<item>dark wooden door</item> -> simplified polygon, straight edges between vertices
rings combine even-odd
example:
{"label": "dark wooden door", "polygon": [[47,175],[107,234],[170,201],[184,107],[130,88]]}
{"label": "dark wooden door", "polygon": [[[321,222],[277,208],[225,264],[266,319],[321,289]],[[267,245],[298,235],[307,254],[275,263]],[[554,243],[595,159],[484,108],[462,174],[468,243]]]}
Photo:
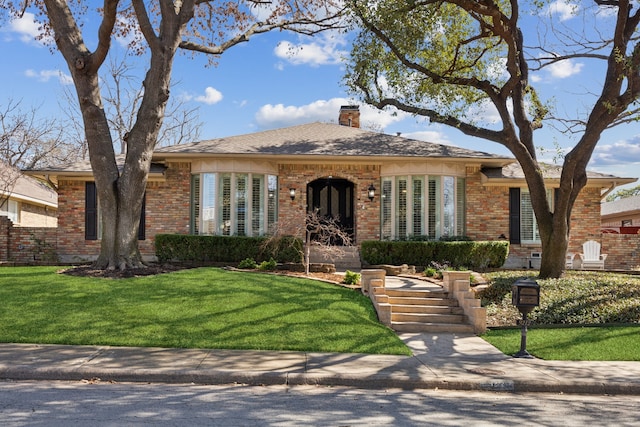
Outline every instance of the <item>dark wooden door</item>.
{"label": "dark wooden door", "polygon": [[[350,237],[353,242],[354,236],[354,219],[353,204],[354,185],[349,181],[344,179],[324,178],[312,182],[308,185],[307,190],[308,210],[311,212],[317,210],[320,217],[333,219]],[[345,242],[339,241],[335,241],[335,245],[341,245]]]}

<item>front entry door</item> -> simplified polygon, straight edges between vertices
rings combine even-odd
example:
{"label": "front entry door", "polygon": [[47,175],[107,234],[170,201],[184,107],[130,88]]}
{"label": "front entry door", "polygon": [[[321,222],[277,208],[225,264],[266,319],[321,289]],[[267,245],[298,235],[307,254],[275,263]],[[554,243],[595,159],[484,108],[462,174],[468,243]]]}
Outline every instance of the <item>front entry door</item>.
{"label": "front entry door", "polygon": [[[344,179],[335,179],[330,177],[328,178],[319,179],[308,184],[307,189],[308,211],[312,212],[316,210],[321,217],[330,218],[334,220],[350,237],[353,242],[354,236],[354,219],[353,204],[354,184]],[[340,245],[344,244],[340,238],[335,244]]]}

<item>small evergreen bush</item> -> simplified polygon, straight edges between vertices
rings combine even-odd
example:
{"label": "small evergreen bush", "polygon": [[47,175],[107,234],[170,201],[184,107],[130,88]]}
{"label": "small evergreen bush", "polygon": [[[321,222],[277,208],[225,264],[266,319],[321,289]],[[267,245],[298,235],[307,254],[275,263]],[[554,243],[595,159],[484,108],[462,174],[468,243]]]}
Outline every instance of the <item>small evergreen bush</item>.
{"label": "small evergreen bush", "polygon": [[257,264],[253,258],[245,258],[244,260],[239,263],[238,268],[243,269],[256,269],[258,265]]}
{"label": "small evergreen bush", "polygon": [[356,285],[360,283],[361,275],[358,273],[348,270],[345,272],[345,276],[342,283],[346,284],[351,285]]}
{"label": "small evergreen bush", "polygon": [[272,271],[276,269],[277,267],[277,263],[275,259],[271,258],[270,257],[269,261],[264,261],[259,264],[258,267],[259,270],[268,271]]}

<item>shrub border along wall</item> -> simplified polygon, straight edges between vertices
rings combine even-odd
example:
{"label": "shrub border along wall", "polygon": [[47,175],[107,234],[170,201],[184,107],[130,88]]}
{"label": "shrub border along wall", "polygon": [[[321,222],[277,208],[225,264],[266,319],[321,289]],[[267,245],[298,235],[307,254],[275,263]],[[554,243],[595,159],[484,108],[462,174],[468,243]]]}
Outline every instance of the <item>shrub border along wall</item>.
{"label": "shrub border along wall", "polygon": [[481,271],[488,268],[500,268],[505,262],[509,252],[509,243],[505,241],[456,241],[452,242],[438,241],[364,241],[361,245],[361,256],[364,262],[370,265],[390,264],[395,265],[405,264],[425,267],[430,266],[432,262],[443,264],[456,268],[464,267]]}
{"label": "shrub border along wall", "polygon": [[175,235],[171,234],[157,234],[155,238],[155,251],[159,262],[175,262],[214,263],[226,262],[231,263],[238,263],[244,259],[251,258],[258,262],[267,261],[272,258],[281,263],[302,263],[302,240],[292,237],[285,237],[269,242],[267,237],[220,236]]}

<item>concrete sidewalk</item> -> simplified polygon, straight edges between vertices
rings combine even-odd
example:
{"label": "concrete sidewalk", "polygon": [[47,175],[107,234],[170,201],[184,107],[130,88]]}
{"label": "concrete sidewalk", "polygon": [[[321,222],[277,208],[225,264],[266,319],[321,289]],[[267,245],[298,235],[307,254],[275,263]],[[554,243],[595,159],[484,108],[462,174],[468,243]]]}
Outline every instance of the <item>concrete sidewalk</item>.
{"label": "concrete sidewalk", "polygon": [[516,359],[505,355],[475,335],[424,334],[401,334],[401,339],[413,350],[413,356],[256,351],[181,349],[15,344],[0,344],[0,380],[91,380],[125,382],[149,382],[219,384],[238,383],[260,385],[289,384],[339,385],[366,388],[440,389],[597,394],[640,394],[640,362],[566,362],[531,359]]}

